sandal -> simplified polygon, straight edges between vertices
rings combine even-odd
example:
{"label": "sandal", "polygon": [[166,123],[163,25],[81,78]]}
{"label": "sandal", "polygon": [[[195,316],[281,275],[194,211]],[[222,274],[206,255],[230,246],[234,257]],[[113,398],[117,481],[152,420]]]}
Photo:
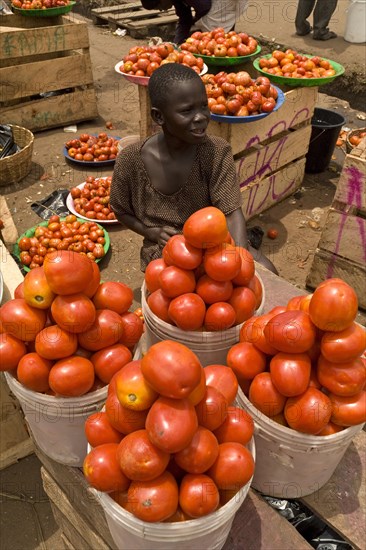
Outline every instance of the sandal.
{"label": "sandal", "polygon": [[337,38],[337,34],[336,33],[332,31],[329,31],[325,33],[320,35],[313,35],[313,39],[315,40],[319,40],[324,41],[335,38]]}
{"label": "sandal", "polygon": [[296,35],[301,36],[305,36],[309,34],[313,29],[312,30],[312,26],[309,25],[307,29],[305,30],[300,31],[296,30]]}

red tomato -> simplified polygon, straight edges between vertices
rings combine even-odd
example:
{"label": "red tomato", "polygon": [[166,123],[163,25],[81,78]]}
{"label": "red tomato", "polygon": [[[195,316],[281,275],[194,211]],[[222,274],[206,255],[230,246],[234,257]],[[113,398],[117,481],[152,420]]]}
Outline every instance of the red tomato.
{"label": "red tomato", "polygon": [[141,411],[133,410],[122,406],[118,399],[115,391],[111,390],[111,386],[109,386],[109,391],[105,406],[105,411],[110,424],[118,431],[125,435],[134,431],[139,430],[144,428],[147,414],[147,410]]}
{"label": "red tomato", "polygon": [[206,473],[211,477],[219,489],[233,489],[238,490],[249,482],[254,472],[254,460],[249,450],[239,443],[233,442],[227,442],[219,444],[219,455],[212,467]]}
{"label": "red tomato", "polygon": [[159,282],[161,289],[167,297],[173,298],[186,293],[193,293],[196,285],[195,277],[193,271],[185,270],[175,266],[169,266],[159,274]]}
{"label": "red tomato", "polygon": [[108,309],[96,310],[96,318],[92,326],[84,332],[78,334],[79,345],[85,349],[93,351],[97,351],[105,347],[111,346],[116,343],[121,339],[123,332],[123,324],[120,315],[114,311]]}
{"label": "red tomato", "polygon": [[132,359],[132,355],[129,349],[124,344],[114,344],[114,345],[105,347],[91,355],[90,359],[93,364],[96,374],[100,380],[107,384],[111,381],[112,377]]}
{"label": "red tomato", "polygon": [[168,453],[175,453],[180,451],[186,447],[191,441],[198,427],[198,422],[195,409],[188,399],[173,399],[161,396],[152,405],[147,415],[145,426],[150,440],[160,449]]}
{"label": "red tomato", "polygon": [[304,295],[296,295],[298,296],[293,296],[288,302],[286,306],[286,310],[289,311],[299,310],[300,308],[300,304],[304,297]]}
{"label": "red tomato", "polygon": [[83,292],[87,287],[93,277],[93,271],[92,262],[84,255],[68,250],[58,250],[54,252],[48,253],[45,257],[43,266],[47,281],[51,289],[54,293],[63,295],[68,294],[73,294]]}
{"label": "red tomato", "polygon": [[170,472],[166,471],[155,479],[150,481],[140,482],[131,482],[128,492],[128,496],[126,506],[127,510],[143,521],[152,522],[160,522],[166,520],[175,513],[178,507],[178,486],[173,476]]}
{"label": "red tomato", "polygon": [[285,404],[284,414],[289,427],[301,432],[311,434],[318,434],[330,421],[332,409],[330,399],[321,391],[313,387],[309,387],[304,393],[298,396],[289,398]]}
{"label": "red tomato", "polygon": [[24,298],[24,280],[15,288],[14,293],[14,298]]}
{"label": "red tomato", "polygon": [[213,432],[217,439],[218,443],[231,442],[236,442],[245,445],[250,441],[254,433],[254,423],[252,417],[244,410],[238,407],[230,406],[227,410],[227,415],[223,423]]}
{"label": "red tomato", "polygon": [[171,319],[170,319],[168,311],[171,299],[166,296],[161,289],[158,289],[152,293],[147,299],[147,303],[149,307],[153,314],[154,314],[162,320],[166,322],[171,324]]}
{"label": "red tomato", "polygon": [[95,261],[91,262],[93,272],[92,276],[89,282],[85,288],[83,292],[84,294],[90,298],[92,298],[99,286],[101,277],[100,272],[98,265]]}
{"label": "red tomato", "polygon": [[146,268],[145,273],[145,282],[148,292],[152,293],[160,288],[159,275],[167,266],[166,262],[161,258],[160,258],[150,261]]}
{"label": "red tomato", "polygon": [[131,306],[133,301],[133,291],[127,284],[110,281],[100,284],[92,299],[97,310],[102,309],[108,309],[120,314],[126,313]]}
{"label": "red tomato", "polygon": [[203,398],[196,406],[196,411],[199,425],[203,426],[212,431],[218,428],[224,421],[227,415],[228,403],[224,395],[219,390],[212,386],[206,386],[206,391]]}
{"label": "red tomato", "polygon": [[325,332],[321,340],[321,352],[324,357],[330,361],[337,363],[340,363],[350,361],[360,356],[364,351],[366,347],[366,331],[362,326],[356,323],[354,323],[342,331],[334,332]]}
{"label": "red tomato", "polygon": [[331,403],[331,420],[334,424],[346,427],[362,424],[366,422],[366,393],[364,390],[351,397],[341,396],[337,396],[333,394],[329,394],[329,398]]}
{"label": "red tomato", "polygon": [[225,241],[228,231],[225,215],[219,210],[219,209],[210,206],[199,210],[192,214],[186,221],[183,227],[183,234],[186,240],[193,246],[200,248],[208,248],[213,247]]}
{"label": "red tomato", "polygon": [[175,462],[185,471],[192,474],[199,474],[203,473],[211,467],[217,458],[219,447],[218,442],[214,434],[209,430],[199,425],[189,445],[174,455]]}
{"label": "red tomato", "polygon": [[218,508],[220,501],[220,497],[218,489],[215,483],[209,476],[202,474],[186,474],[183,478],[180,485],[179,494],[179,504],[184,513],[188,515],[191,518],[198,518],[214,512]]}
{"label": "red tomato", "polygon": [[287,397],[290,397],[302,394],[307,388],[310,382],[311,366],[311,362],[308,354],[284,353],[281,352],[272,357],[270,364],[270,372],[273,384],[281,394]]}
{"label": "red tomato", "polygon": [[21,358],[27,353],[27,349],[23,341],[5,332],[0,334],[0,371],[9,371],[16,368]]}
{"label": "red tomato", "polygon": [[231,296],[233,288],[233,285],[231,281],[216,281],[210,277],[206,274],[198,279],[195,292],[203,299],[206,304],[212,304],[218,302],[224,302],[228,301]]}
{"label": "red tomato", "polygon": [[38,308],[34,308],[28,305],[24,299],[19,298],[15,299],[11,299],[1,306],[0,311],[0,323],[2,327],[2,331],[8,333],[21,341],[30,342],[34,340],[36,336],[44,327],[46,323],[47,315],[46,311]]}
{"label": "red tomato", "polygon": [[204,369],[201,369],[201,378],[199,383],[196,387],[187,397],[188,399],[194,406],[198,404],[203,398],[206,391],[206,380],[204,372]]}
{"label": "red tomato", "polygon": [[337,332],[346,329],[351,326],[358,312],[358,300],[355,291],[346,283],[338,279],[328,279],[318,286],[314,292],[309,307],[309,312],[312,322],[319,328],[325,331],[332,331]]}
{"label": "red tomato", "polygon": [[249,399],[257,409],[258,409],[268,417],[272,417],[282,412],[285,406],[286,401],[286,397],[281,394],[274,385],[272,381],[271,374],[268,372],[262,372],[254,377],[249,389]]}
{"label": "red tomato", "polygon": [[41,309],[48,309],[55,297],[55,295],[50,288],[45,275],[43,266],[40,266],[29,271],[26,275],[23,282],[24,283],[23,290],[24,298],[27,304],[33,307]]}
{"label": "red tomato", "polygon": [[[267,237],[271,239],[276,239],[278,236],[278,230],[277,230],[273,228],[269,228],[267,232]],[[270,110],[273,110],[273,106],[272,109]]]}
{"label": "red tomato", "polygon": [[269,321],[272,317],[272,314],[267,314],[256,317],[252,317],[247,320],[243,325],[240,330],[240,334],[239,339],[240,342],[247,342],[251,343],[262,352],[268,355],[275,355],[278,351],[268,342],[264,332],[265,327]]}
{"label": "red tomato", "polygon": [[96,311],[93,303],[85,294],[77,293],[79,294],[60,295],[55,297],[51,306],[51,313],[54,320],[60,327],[67,331],[74,333],[79,333],[88,330],[92,325],[96,316]]}
{"label": "red tomato", "polygon": [[317,377],[320,384],[330,392],[336,395],[345,396],[352,396],[358,394],[364,387],[366,380],[366,366],[360,358],[355,359],[348,362],[340,363],[329,362],[325,357],[321,356],[319,357],[317,371]]}
{"label": "red tomato", "polygon": [[158,397],[158,393],[150,387],[142,373],[141,366],[141,360],[135,360],[127,363],[115,374],[113,381],[115,385],[115,391],[119,401],[125,407],[136,411],[148,409]]}
{"label": "red tomato", "polygon": [[36,392],[46,392],[50,389],[49,382],[49,375],[53,362],[42,357],[36,353],[32,352],[25,355],[20,359],[17,370],[17,378],[19,382],[29,389]]}
{"label": "red tomato", "polygon": [[49,375],[49,383],[50,387],[56,394],[69,397],[77,397],[85,394],[92,388],[95,376],[93,365],[90,360],[74,355],[58,361],[52,366]]}
{"label": "red tomato", "polygon": [[221,243],[221,244],[206,251],[204,257],[204,268],[208,276],[217,281],[230,281],[239,274],[242,262],[240,253],[236,247],[224,242]]}
{"label": "red tomato", "polygon": [[119,342],[130,348],[134,347],[139,341],[143,333],[144,329],[144,322],[142,318],[137,315],[133,312],[126,312],[121,315],[122,323],[122,336]]}
{"label": "red tomato", "polygon": [[263,289],[262,284],[258,276],[254,275],[252,279],[249,282],[247,286],[252,290],[256,298],[256,310],[261,306],[263,298]]}
{"label": "red tomato", "polygon": [[316,337],[316,329],[307,313],[299,310],[287,311],[274,316],[269,320],[264,329],[264,334],[270,345],[282,352],[287,353],[304,353],[314,345]]}
{"label": "red tomato", "polygon": [[266,370],[266,355],[252,344],[248,342],[241,342],[234,345],[229,349],[226,360],[227,364],[233,371],[240,383],[243,379],[247,380],[251,380],[258,374]]}
{"label": "red tomato", "polygon": [[345,428],[341,426],[339,426],[331,422],[330,422],[316,435],[321,436],[325,436],[332,435],[341,431]]}
{"label": "red tomato", "polygon": [[118,446],[117,455],[118,462],[123,473],[132,481],[150,481],[161,475],[165,470],[168,465],[170,458],[170,454],[158,448],[150,441],[146,429],[137,430],[125,436]]}
{"label": "red tomato", "polygon": [[83,467],[83,472],[89,484],[96,489],[103,492],[126,491],[130,484],[130,480],[125,476],[120,467],[117,458],[117,453],[118,443],[105,443],[93,449],[89,452],[84,460]]}
{"label": "red tomato", "polygon": [[235,287],[229,300],[236,313],[236,319],[235,324],[240,324],[252,317],[255,311],[256,305],[256,298],[253,292],[247,287],[240,286],[242,287]]}
{"label": "red tomato", "polygon": [[198,267],[202,261],[202,250],[193,246],[187,242],[184,236],[180,234],[171,236],[167,243],[167,252],[172,262],[171,264],[186,270],[192,270]]}
{"label": "red tomato", "polygon": [[124,436],[112,426],[109,421],[107,415],[103,410],[92,414],[86,419],[84,427],[87,441],[93,448],[106,443],[119,443]]}
{"label": "red tomato", "polygon": [[203,371],[205,376],[206,384],[208,386],[214,387],[223,394],[227,402],[227,403],[231,404],[234,400],[236,396],[238,388],[238,382],[236,377],[232,369],[225,365],[213,364],[205,367]]}
{"label": "red tomato", "polygon": [[164,396],[179,399],[187,397],[196,387],[200,383],[202,367],[196,355],[187,347],[175,341],[166,340],[152,345],[142,359],[141,364],[142,373],[148,383],[155,391]]}
{"label": "red tomato", "polygon": [[233,283],[238,286],[247,286],[253,278],[255,274],[255,269],[254,260],[252,254],[247,250],[241,247],[236,247],[236,248],[240,255],[241,259],[241,264],[239,273],[232,279]]}
{"label": "red tomato", "polygon": [[225,302],[216,302],[208,307],[206,313],[204,320],[204,325],[207,331],[223,331],[228,329],[234,325],[236,318],[236,313],[233,307],[229,303]]}
{"label": "red tomato", "polygon": [[63,329],[57,325],[52,325],[45,328],[37,334],[35,341],[35,346],[36,352],[44,358],[54,360],[61,359],[75,354],[78,346],[77,336]]}
{"label": "red tomato", "polygon": [[182,330],[191,331],[197,330],[203,326],[206,312],[206,307],[204,302],[200,296],[192,292],[183,294],[172,299],[169,305],[168,314],[171,320],[176,326]]}

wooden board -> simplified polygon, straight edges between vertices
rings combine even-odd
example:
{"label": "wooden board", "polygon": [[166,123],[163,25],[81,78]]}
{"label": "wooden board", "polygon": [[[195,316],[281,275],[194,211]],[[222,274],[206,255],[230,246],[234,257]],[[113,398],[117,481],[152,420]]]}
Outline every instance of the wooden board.
{"label": "wooden board", "polygon": [[[4,224],[4,228],[0,232],[0,237],[3,241],[5,245],[9,250],[12,245],[16,242],[19,236],[18,231],[15,225],[6,200],[5,196],[0,195],[0,218]],[[0,262],[0,269],[2,269],[2,266]]]}
{"label": "wooden board", "polygon": [[362,146],[354,149],[350,154],[346,156],[342,171],[337,186],[336,192],[334,197],[334,201],[340,202],[348,206],[348,208],[353,207],[353,213],[357,214],[358,212],[364,215],[366,214],[366,139],[365,139]]}
{"label": "wooden board", "polygon": [[92,9],[91,11],[93,23],[96,25],[103,25],[108,24],[108,19],[110,15],[115,15],[127,12],[133,9],[137,9],[141,8],[141,2],[130,2],[121,5],[121,4],[114,6],[106,6],[98,8]]}

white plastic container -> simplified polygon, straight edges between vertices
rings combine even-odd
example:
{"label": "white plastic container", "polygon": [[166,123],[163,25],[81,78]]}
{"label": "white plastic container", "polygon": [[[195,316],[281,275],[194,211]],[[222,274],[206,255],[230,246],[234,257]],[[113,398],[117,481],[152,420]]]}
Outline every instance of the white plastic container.
{"label": "white plastic container", "polygon": [[[146,299],[147,293],[144,281],[141,291],[141,298],[142,308],[145,324],[146,345],[147,349],[152,345],[166,339],[177,341],[185,345],[197,355],[202,365],[205,366],[212,364],[226,364],[226,360],[227,354],[230,348],[239,341],[239,337],[240,329],[242,325],[238,325],[223,331],[185,331],[162,320],[155,315],[148,306]],[[257,274],[263,289],[263,296],[261,306],[256,310],[256,315],[260,315],[263,311],[265,300],[265,291],[261,277]]]}
{"label": "white plastic container", "polygon": [[141,139],[139,135],[130,135],[132,136],[127,136],[120,139],[117,144],[118,153],[122,151],[122,149],[123,149],[129,145],[137,142]]}
{"label": "white plastic container", "polygon": [[87,452],[87,441],[84,431],[84,423],[88,416],[101,409],[105,402],[107,397],[108,386],[82,396],[73,398],[64,398],[51,396],[29,390],[17,381],[10,372],[5,372],[5,377],[10,388],[19,401],[34,440],[39,448],[52,459],[63,464],[75,467],[81,467]]}
{"label": "white plastic container", "polygon": [[366,42],[366,0],[350,0],[349,6],[347,10],[347,16],[344,37],[345,40],[352,43],[362,43]]}
{"label": "white plastic container", "polygon": [[[120,506],[106,493],[93,491],[100,500],[113,539],[118,550],[172,550],[176,548],[180,550],[219,550],[223,547],[228,536],[236,513],[246,498],[251,484],[251,479],[229,502],[215,512],[201,518],[187,521],[171,523],[167,522],[148,523],[140,520]],[[253,439],[247,445],[254,459],[256,458],[255,445]]]}
{"label": "white plastic container", "polygon": [[257,409],[240,390],[237,396],[238,406],[246,410],[253,418],[255,425],[255,430],[254,434],[257,456],[256,466],[252,486],[255,489],[266,495],[286,499],[298,498],[315,492],[328,482],[352,440],[358,432],[362,430],[363,424],[351,427],[329,436],[317,436],[304,434],[281,425],[271,420]]}

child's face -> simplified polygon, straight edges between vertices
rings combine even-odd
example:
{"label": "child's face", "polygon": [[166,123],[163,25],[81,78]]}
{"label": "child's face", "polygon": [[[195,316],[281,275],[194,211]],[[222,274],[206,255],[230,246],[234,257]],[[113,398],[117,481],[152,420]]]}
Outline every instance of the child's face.
{"label": "child's face", "polygon": [[171,87],[169,94],[169,100],[166,105],[161,111],[163,118],[163,127],[164,133],[175,137],[187,143],[196,143],[205,138],[207,128],[210,118],[210,112],[208,106],[206,91],[202,82],[197,79],[193,80],[181,82]]}

